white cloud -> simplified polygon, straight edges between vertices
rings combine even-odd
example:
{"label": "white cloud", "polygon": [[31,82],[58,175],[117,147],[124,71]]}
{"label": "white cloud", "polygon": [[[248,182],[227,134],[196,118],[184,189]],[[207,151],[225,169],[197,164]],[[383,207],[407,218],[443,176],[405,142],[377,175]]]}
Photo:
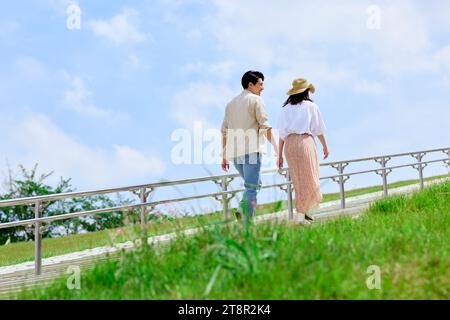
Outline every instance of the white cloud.
{"label": "white cloud", "polygon": [[284,68],[274,73],[270,78],[266,79],[266,94],[270,97],[275,96],[279,97],[287,92],[291,84],[292,80],[301,77],[305,78],[315,85],[317,93],[328,91],[333,91],[338,90],[360,94],[371,95],[379,95],[384,94],[387,90],[383,84],[379,81],[366,79],[348,67],[340,66],[333,66],[327,63],[317,62],[306,59],[298,62],[294,61],[289,68]]}
{"label": "white cloud", "polygon": [[[288,1],[277,1],[275,6],[272,1],[262,1],[250,0],[244,2],[240,1],[214,0],[218,13],[210,17],[209,21],[211,30],[219,42],[219,46],[225,50],[236,54],[248,61],[252,61],[256,64],[286,64],[297,58],[296,53],[298,49],[292,52],[293,47],[302,48],[314,41],[322,42],[326,39],[331,40],[325,43],[334,43],[348,39],[362,38],[362,34],[365,32],[364,9],[364,4],[356,4],[345,6],[340,3],[331,2],[304,3]],[[357,28],[358,23],[361,27]]]}
{"label": "white cloud", "polygon": [[20,29],[20,25],[18,22],[10,20],[1,20],[0,23],[0,38],[2,38],[11,35],[15,33]]}
{"label": "white cloud", "polygon": [[379,82],[369,81],[366,80],[356,81],[353,87],[354,91],[358,93],[366,94],[371,95],[379,95],[384,94],[386,90],[383,84]]}
{"label": "white cloud", "polygon": [[[249,0],[245,2],[229,0],[214,0],[218,11],[217,15],[210,18],[210,23],[217,38],[228,48],[254,54],[256,59],[258,54],[252,45],[257,44],[264,46],[276,40],[285,45],[272,48],[281,49],[286,46],[293,45],[303,46],[314,42],[331,44],[342,43],[361,43],[375,47],[380,43],[374,43],[374,38],[381,40],[385,43],[402,49],[419,50],[427,46],[428,42],[424,19],[416,6],[409,1],[400,0],[393,3],[389,1],[383,1],[378,5],[381,11],[382,24],[380,31],[372,31],[367,28],[366,23],[369,17],[366,10],[372,3],[368,1],[348,1],[330,2],[326,0],[320,0],[313,3],[305,2],[294,2],[287,0],[278,1],[275,6],[272,1]],[[248,46],[240,46],[246,42]]]}
{"label": "white cloud", "polygon": [[75,186],[84,188],[107,187],[118,185],[149,182],[149,180],[161,176],[165,170],[165,163],[157,157],[149,155],[128,146],[120,145],[115,145],[109,148],[97,148],[84,145],[64,132],[47,117],[41,114],[27,113],[20,117],[2,114],[0,118],[0,122],[3,129],[10,133],[9,139],[2,139],[0,143],[3,159],[7,158],[12,166],[22,164],[29,168],[35,163],[39,163],[41,170],[47,172],[55,170],[54,180],[61,176],[74,178]]}
{"label": "white cloud", "polygon": [[142,70],[148,70],[150,67],[146,62],[142,61],[142,59],[135,53],[129,53],[124,64],[124,67],[127,69]]}
{"label": "white cloud", "polygon": [[78,1],[72,0],[47,0],[48,3],[51,8],[59,13],[63,15],[67,15],[66,11],[69,6],[75,4],[75,5],[79,5]]}
{"label": "white cloud", "polygon": [[155,157],[150,157],[146,156],[139,151],[130,147],[122,145],[113,145],[114,153],[116,160],[119,165],[117,167],[118,171],[113,171],[117,174],[124,177],[129,176],[140,176],[148,174],[153,175],[151,174],[157,173],[162,174],[165,166],[163,162]]}
{"label": "white cloud", "polygon": [[[439,11],[439,5],[432,11],[423,12],[420,1],[376,1],[381,10],[381,29],[371,30],[367,28],[368,15],[366,10],[374,1],[331,1],[321,0],[313,2],[281,0],[275,2],[267,0],[213,0],[216,10],[206,19],[207,25],[201,30],[209,30],[216,40],[217,46],[223,56],[237,64],[236,68],[255,68],[266,72],[266,88],[264,96],[268,106],[279,104],[294,78],[305,77],[316,85],[317,93],[328,92],[325,97],[343,97],[336,102],[337,107],[352,103],[356,93],[371,96],[386,95],[398,105],[381,103],[374,111],[368,107],[363,111],[344,116],[336,115],[337,120],[329,117],[330,139],[337,150],[342,151],[341,158],[348,158],[349,153],[368,154],[414,150],[433,145],[441,145],[448,140],[448,113],[442,104],[435,103],[424,121],[423,108],[428,105],[425,101],[420,105],[412,105],[404,93],[409,81],[417,82],[415,76],[429,74],[434,81],[439,73],[439,66],[447,68],[450,56],[447,48],[443,48],[435,54],[435,37],[443,37],[445,33],[433,33],[433,11]],[[439,126],[439,140],[430,141],[428,137],[417,132],[433,132],[437,122]],[[191,70],[202,70],[203,64],[192,64],[184,67]],[[342,141],[351,141],[350,147],[342,147]],[[367,105],[373,106],[375,100],[370,99]],[[448,85],[450,81],[448,75],[443,82]]]}
{"label": "white cloud", "polygon": [[173,98],[171,112],[172,117],[184,128],[191,128],[195,121],[202,121],[204,128],[217,128],[217,125],[215,126],[208,120],[211,115],[218,112],[223,113],[227,102],[235,94],[227,85],[199,82],[189,84],[186,88],[178,92]]}
{"label": "white cloud", "polygon": [[[428,99],[420,101],[403,101],[404,105],[400,105],[395,101],[387,102],[375,110],[371,110],[366,114],[358,118],[356,122],[348,123],[338,129],[334,129],[327,137],[330,148],[335,149],[334,154],[339,153],[339,158],[344,159],[355,157],[375,156],[381,154],[397,153],[447,147],[450,140],[450,132],[448,128],[448,119],[450,119],[450,110],[446,104]],[[341,147],[343,142],[349,142],[352,147],[348,148]]]}
{"label": "white cloud", "polygon": [[450,70],[450,45],[449,45],[442,48],[437,51],[434,57],[439,65],[449,70]]}
{"label": "white cloud", "polygon": [[89,27],[94,33],[96,36],[104,38],[112,42],[117,45],[136,43],[140,43],[149,39],[149,35],[139,31],[136,25],[139,17],[139,13],[137,10],[129,8],[124,8],[121,13],[108,20],[92,20],[87,23]]}
{"label": "white cloud", "polygon": [[[216,38],[220,49],[225,53],[233,55],[234,59],[248,65],[255,65],[262,69],[276,67],[285,70],[293,69],[298,66],[297,70],[303,71],[308,65],[323,66],[328,69],[335,69],[339,67],[352,69],[357,81],[362,76],[360,72],[370,68],[371,72],[377,71],[386,76],[399,76],[406,72],[427,72],[436,70],[434,64],[429,62],[431,53],[428,25],[430,18],[423,15],[417,4],[410,1],[381,1],[377,4],[381,11],[381,28],[377,30],[368,30],[366,23],[369,17],[366,9],[374,3],[367,1],[326,1],[306,2],[282,0],[277,2],[256,0],[243,1],[223,0],[215,0],[216,13],[208,18],[208,27]],[[329,74],[322,78],[325,80],[334,74]]]}
{"label": "white cloud", "polygon": [[228,79],[232,75],[236,68],[236,63],[229,59],[223,61],[215,63],[195,62],[191,62],[186,64],[182,67],[182,71],[186,73],[193,73],[200,74],[205,77],[207,76],[211,76],[216,79],[218,78],[223,79]]}
{"label": "white cloud", "polygon": [[160,0],[161,3],[167,6],[178,7],[185,5],[189,5],[203,3],[206,1],[204,0]]}
{"label": "white cloud", "polygon": [[21,75],[28,79],[40,79],[47,74],[46,68],[43,65],[40,61],[33,57],[29,56],[22,56],[24,57],[20,57],[15,60],[15,65],[17,69]]}
{"label": "white cloud", "polygon": [[201,40],[202,36],[202,32],[198,29],[192,29],[186,33],[186,36],[187,40],[192,41],[197,41]]}
{"label": "white cloud", "polygon": [[91,100],[92,93],[87,89],[84,82],[81,78],[77,76],[73,76],[66,74],[64,74],[70,85],[70,88],[64,92],[64,100],[65,106],[69,109],[78,113],[84,116],[89,117],[114,120],[123,120],[129,117],[125,114],[116,112],[99,107],[92,103]]}

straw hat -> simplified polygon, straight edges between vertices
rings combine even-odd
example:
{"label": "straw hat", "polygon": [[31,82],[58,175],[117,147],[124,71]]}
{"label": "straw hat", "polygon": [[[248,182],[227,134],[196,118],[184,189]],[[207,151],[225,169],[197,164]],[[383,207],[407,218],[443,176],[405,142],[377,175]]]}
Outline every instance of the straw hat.
{"label": "straw hat", "polygon": [[297,78],[299,79],[295,79],[292,83],[292,87],[287,93],[288,96],[296,94],[301,93],[309,89],[311,93],[315,93],[315,89],[314,85],[310,84],[307,80],[302,78]]}

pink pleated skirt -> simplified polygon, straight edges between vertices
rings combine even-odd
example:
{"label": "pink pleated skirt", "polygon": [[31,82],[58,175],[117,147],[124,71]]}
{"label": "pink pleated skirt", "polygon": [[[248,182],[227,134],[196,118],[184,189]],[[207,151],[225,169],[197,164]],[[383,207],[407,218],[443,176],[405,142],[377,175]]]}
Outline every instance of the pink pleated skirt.
{"label": "pink pleated skirt", "polygon": [[322,194],[320,190],[320,184],[319,180],[320,174],[320,168],[317,148],[313,137],[309,135],[290,134],[287,138],[285,144],[285,154],[288,164],[288,168],[294,187],[296,208],[298,213],[305,213],[315,208],[317,208],[322,200]]}

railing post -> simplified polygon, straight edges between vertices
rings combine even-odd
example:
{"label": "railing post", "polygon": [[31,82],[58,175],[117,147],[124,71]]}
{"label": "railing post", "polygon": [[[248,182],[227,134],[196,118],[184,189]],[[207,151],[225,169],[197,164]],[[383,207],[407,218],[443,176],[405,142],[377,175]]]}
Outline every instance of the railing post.
{"label": "railing post", "polygon": [[379,159],[376,158],[375,161],[380,164],[382,168],[381,173],[381,174],[377,171],[376,172],[376,173],[381,175],[382,177],[383,183],[383,191],[384,197],[388,196],[388,191],[387,178],[388,174],[392,171],[390,168],[388,173],[386,167],[387,162],[392,158],[388,157],[383,157]]}
{"label": "railing post", "polygon": [[421,163],[423,158],[426,153],[424,152],[419,152],[421,153],[411,154],[414,158],[416,158],[418,162],[418,164],[413,167],[418,170],[419,174],[420,188],[422,191],[424,188],[423,170],[426,166],[428,164],[423,164]]}
{"label": "railing post", "polygon": [[[222,206],[225,219],[229,219],[230,217],[228,210],[229,212],[229,199],[228,194],[224,194],[222,197]],[[221,188],[222,192],[224,192],[228,191],[228,180],[226,176],[223,176],[221,180]]]}
{"label": "railing post", "polygon": [[384,196],[386,197],[388,194],[387,181],[386,164],[386,159],[384,158],[382,158],[381,163],[383,170],[382,178],[383,180],[383,188]]}
{"label": "railing post", "polygon": [[[146,221],[147,207],[145,206],[141,206],[140,209],[140,218],[141,230],[141,234],[143,237],[146,236]],[[141,204],[145,204],[148,200],[149,193],[150,194],[153,190],[154,189],[150,187],[148,191],[146,187],[142,187],[139,191],[139,196],[140,202]]]}
{"label": "railing post", "polygon": [[343,174],[343,170],[342,163],[339,163],[338,170],[339,170],[339,174],[341,174],[341,176],[339,178],[340,196],[341,202],[341,208],[344,209],[345,207],[345,196],[344,183],[344,179],[342,175]]}
{"label": "railing post", "polygon": [[337,169],[339,174],[338,181],[336,181],[336,177],[332,178],[333,181],[338,183],[339,185],[340,191],[341,209],[345,209],[345,194],[344,183],[349,179],[348,175],[345,179],[343,173],[344,172],[344,168],[349,164],[348,162],[342,163],[344,162],[340,162],[338,164],[330,165],[334,168]]}
{"label": "railing post", "polygon": [[279,188],[284,191],[285,191],[287,195],[288,209],[288,220],[293,220],[293,199],[292,188],[292,184],[290,176],[288,169],[286,169],[285,173],[283,173],[283,169],[279,171],[279,174],[284,176],[285,178],[286,184],[284,184]]}
{"label": "railing post", "polygon": [[[224,216],[227,221],[230,217],[229,208],[229,204],[230,200],[236,195],[233,193],[228,193],[226,194],[214,196],[216,200],[221,202],[224,215]],[[228,187],[230,183],[234,179],[233,177],[223,176],[223,177],[216,179],[211,180],[218,185],[220,188],[221,192],[226,192],[228,191]]]}
{"label": "railing post", "polygon": [[[141,206],[140,208],[140,212],[141,230],[141,234],[144,235],[145,233],[145,222],[146,208],[145,206]],[[145,197],[146,190],[145,188],[141,188],[140,191],[140,200],[141,204],[146,203],[146,195]]]}
{"label": "railing post", "polygon": [[446,154],[447,154],[448,158],[448,159],[444,161],[445,165],[446,163],[447,169],[450,175],[450,149],[446,149],[445,151],[445,149],[441,151]]}
{"label": "railing post", "polygon": [[293,199],[292,188],[292,184],[289,172],[287,169],[286,174],[286,181],[288,182],[287,189],[288,210],[288,214],[289,220],[293,220]]}
{"label": "railing post", "polygon": [[[420,189],[423,190],[424,188],[423,172],[423,168],[422,164],[419,163],[419,173],[420,185]],[[423,162],[422,161],[423,156],[421,153],[419,160],[418,158],[418,162]]]}
{"label": "railing post", "polygon": [[[37,275],[41,275],[42,269],[42,242],[41,223],[36,221],[35,224],[35,234],[34,232],[35,238],[35,274]],[[42,209],[41,204],[40,202],[36,202],[34,207],[35,219],[41,218],[42,216]]]}

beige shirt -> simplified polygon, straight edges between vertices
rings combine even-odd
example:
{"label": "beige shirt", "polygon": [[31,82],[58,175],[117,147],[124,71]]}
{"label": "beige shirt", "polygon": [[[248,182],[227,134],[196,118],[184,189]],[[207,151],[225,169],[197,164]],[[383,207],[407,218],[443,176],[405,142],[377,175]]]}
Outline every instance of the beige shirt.
{"label": "beige shirt", "polygon": [[265,154],[266,150],[264,132],[271,127],[268,121],[268,118],[263,99],[259,96],[254,94],[245,89],[242,93],[229,102],[226,108],[221,130],[223,135],[227,137],[227,142],[225,147],[222,151],[222,156],[228,160],[231,160],[236,157],[251,153],[258,152]]}

